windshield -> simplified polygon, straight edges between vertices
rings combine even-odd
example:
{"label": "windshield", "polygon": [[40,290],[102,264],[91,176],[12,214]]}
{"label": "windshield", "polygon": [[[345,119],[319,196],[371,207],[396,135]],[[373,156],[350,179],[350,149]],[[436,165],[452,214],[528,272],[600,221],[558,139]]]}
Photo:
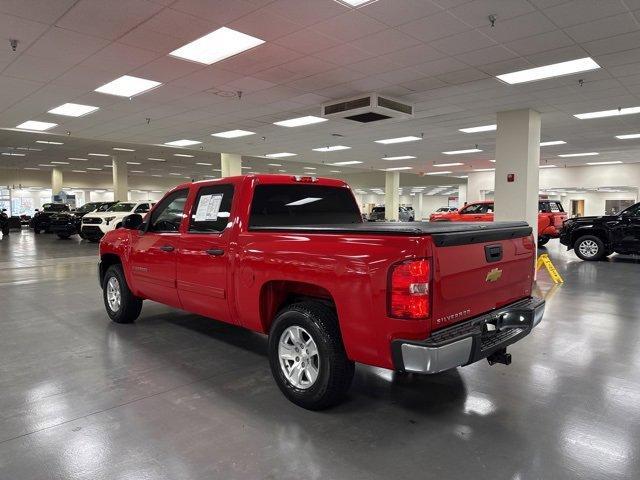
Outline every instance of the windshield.
{"label": "windshield", "polygon": [[76,212],[81,213],[83,213],[90,212],[96,209],[96,207],[100,204],[96,203],[91,203],[91,202],[85,204],[78,208],[77,208]]}
{"label": "windshield", "polygon": [[640,203],[631,206],[621,212],[621,215],[630,216],[637,217],[635,216],[640,216]]}
{"label": "windshield", "polygon": [[108,210],[113,204],[114,203],[104,203],[106,204],[102,204],[95,210],[99,212],[104,212]]}
{"label": "windshield", "polygon": [[128,212],[132,210],[135,206],[137,204],[133,203],[122,202],[114,205],[107,210],[109,212]]}
{"label": "windshield", "polygon": [[42,207],[43,211],[55,212],[56,211],[68,211],[69,209],[68,205],[62,204],[54,204],[48,203],[50,204],[44,204]]}

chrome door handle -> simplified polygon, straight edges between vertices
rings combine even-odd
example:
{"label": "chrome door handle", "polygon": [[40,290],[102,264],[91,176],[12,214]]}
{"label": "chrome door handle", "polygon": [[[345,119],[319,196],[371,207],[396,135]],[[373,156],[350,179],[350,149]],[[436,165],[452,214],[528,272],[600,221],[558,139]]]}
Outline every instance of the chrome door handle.
{"label": "chrome door handle", "polygon": [[160,247],[160,250],[167,252],[172,252],[176,248],[170,245],[165,245]]}
{"label": "chrome door handle", "polygon": [[220,256],[224,254],[224,250],[222,249],[210,249],[206,250],[206,253],[213,256]]}

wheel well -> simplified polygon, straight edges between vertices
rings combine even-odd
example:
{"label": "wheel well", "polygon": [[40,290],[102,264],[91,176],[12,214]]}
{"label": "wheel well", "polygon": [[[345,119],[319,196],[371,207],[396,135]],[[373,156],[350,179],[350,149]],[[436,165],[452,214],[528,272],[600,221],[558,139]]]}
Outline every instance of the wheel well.
{"label": "wheel well", "polygon": [[302,301],[309,300],[317,301],[336,309],[335,302],[329,291],[324,288],[317,285],[302,282],[273,280],[264,284],[260,293],[260,319],[264,333],[268,333],[275,317],[278,312],[288,305]]}
{"label": "wheel well", "polygon": [[101,256],[100,269],[99,273],[100,277],[100,284],[102,284],[105,274],[109,267],[116,264],[122,264],[121,259],[117,255],[113,254],[104,254]]}
{"label": "wheel well", "polygon": [[588,235],[594,236],[600,239],[607,246],[609,242],[608,234],[603,230],[597,229],[579,229],[573,233],[572,240],[572,245],[576,244],[575,243],[580,237]]}

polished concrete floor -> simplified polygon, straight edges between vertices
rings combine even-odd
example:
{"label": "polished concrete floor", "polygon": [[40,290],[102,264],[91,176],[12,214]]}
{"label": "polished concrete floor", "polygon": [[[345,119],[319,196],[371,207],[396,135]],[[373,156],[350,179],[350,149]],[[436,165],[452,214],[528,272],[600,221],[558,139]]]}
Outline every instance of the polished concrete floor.
{"label": "polished concrete floor", "polygon": [[280,393],[269,374],[265,338],[246,331],[148,302],[136,325],[114,325],[107,320],[96,278],[96,245],[23,231],[0,240],[0,480],[74,479],[460,479],[640,479],[640,260],[616,255],[606,262],[586,264],[551,241],[549,252],[567,283],[554,290],[543,272],[538,285],[549,301],[546,317],[535,333],[511,348],[513,365],[490,367],[484,362],[435,376],[395,377],[392,372],[359,366],[348,402],[329,411],[313,413],[293,406]]}

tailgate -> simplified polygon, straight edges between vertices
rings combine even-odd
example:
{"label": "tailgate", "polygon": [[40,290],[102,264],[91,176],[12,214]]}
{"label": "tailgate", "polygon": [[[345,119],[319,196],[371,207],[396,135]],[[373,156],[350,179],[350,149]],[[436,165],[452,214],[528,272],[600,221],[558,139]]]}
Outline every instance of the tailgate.
{"label": "tailgate", "polygon": [[531,235],[520,235],[484,241],[471,240],[474,243],[454,242],[448,246],[446,242],[435,242],[433,258],[432,325],[433,330],[448,326],[468,318],[474,317],[531,295],[534,260],[534,244]]}

